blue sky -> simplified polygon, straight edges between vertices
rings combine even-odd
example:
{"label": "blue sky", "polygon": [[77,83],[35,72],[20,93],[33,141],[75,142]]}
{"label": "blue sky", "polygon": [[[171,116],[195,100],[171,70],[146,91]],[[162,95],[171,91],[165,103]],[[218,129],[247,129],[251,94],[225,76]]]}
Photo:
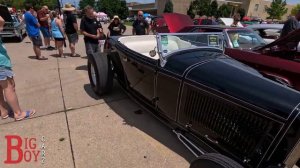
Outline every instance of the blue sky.
{"label": "blue sky", "polygon": [[[153,0],[125,0],[128,2],[135,2],[146,3],[150,3],[155,1]],[[74,3],[78,4],[79,2],[79,0],[61,0],[63,4],[67,3],[71,3],[74,4]],[[291,4],[295,4],[300,3],[300,0],[287,0],[287,2]]]}

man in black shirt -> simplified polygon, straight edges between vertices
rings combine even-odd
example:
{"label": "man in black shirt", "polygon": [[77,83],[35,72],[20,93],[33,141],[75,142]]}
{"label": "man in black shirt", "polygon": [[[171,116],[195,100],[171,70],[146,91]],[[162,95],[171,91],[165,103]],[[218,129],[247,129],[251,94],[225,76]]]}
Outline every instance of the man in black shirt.
{"label": "man in black shirt", "polygon": [[295,30],[300,28],[299,22],[300,20],[300,9],[295,16],[296,17],[291,16],[284,24],[283,28],[281,32],[281,36],[279,37],[283,37],[285,36],[289,33]]}
{"label": "man in black shirt", "polygon": [[71,57],[76,57],[81,55],[75,54],[75,45],[78,41],[78,35],[77,30],[78,32],[78,26],[76,17],[75,17],[72,12],[76,9],[70,4],[65,4],[65,6],[66,7],[62,8],[64,12],[64,16],[65,28],[65,32],[67,36],[69,42],[69,46],[71,51]]}
{"label": "man in black shirt", "polygon": [[86,49],[86,53],[89,58],[89,55],[94,53],[96,52],[100,52],[99,41],[100,36],[103,32],[102,26],[100,22],[98,21],[97,20],[94,14],[94,9],[90,6],[86,6],[85,8],[85,12],[86,16],[83,17],[81,21],[80,28],[81,32],[84,36],[84,40]]}
{"label": "man in black shirt", "polygon": [[133,35],[149,35],[150,27],[148,23],[144,18],[143,16],[143,12],[139,10],[137,18],[133,23],[133,27],[132,32]]}

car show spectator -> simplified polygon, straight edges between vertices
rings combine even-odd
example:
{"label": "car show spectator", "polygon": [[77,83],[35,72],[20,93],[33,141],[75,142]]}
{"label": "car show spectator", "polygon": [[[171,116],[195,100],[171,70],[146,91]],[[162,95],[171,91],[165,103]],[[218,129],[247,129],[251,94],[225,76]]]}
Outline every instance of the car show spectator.
{"label": "car show spectator", "polygon": [[32,5],[30,4],[26,4],[26,13],[24,14],[24,18],[26,25],[26,29],[28,36],[31,40],[33,44],[33,49],[35,53],[37,59],[40,60],[46,60],[48,59],[42,56],[41,57],[41,52],[40,48],[42,45],[42,40],[40,34],[40,28],[39,30],[40,25],[36,17],[33,15],[35,11],[34,10]]}
{"label": "car show spectator", "polygon": [[240,22],[241,18],[240,14],[235,14],[233,17],[233,23],[229,26],[234,27],[239,27],[238,23]]}
{"label": "car show spectator", "polygon": [[64,34],[63,24],[62,21],[57,13],[58,12],[53,11],[51,14],[51,27],[52,35],[55,41],[55,45],[58,51],[60,57],[65,57],[63,53],[63,46],[65,41]]}
{"label": "car show spectator", "polygon": [[69,42],[69,47],[71,51],[71,57],[77,57],[81,55],[76,54],[75,51],[75,45],[78,41],[78,27],[77,20],[73,13],[75,11],[75,7],[74,7],[70,4],[65,4],[64,8],[61,9],[64,11],[64,15],[65,31],[66,34]]}
{"label": "car show spectator", "polygon": [[108,27],[108,28],[110,32],[110,36],[120,36],[124,34],[126,30],[126,26],[120,22],[120,18],[116,15],[115,17],[114,15],[113,21]]}
{"label": "car show spectator", "polygon": [[48,20],[50,19],[48,7],[47,6],[43,6],[37,13],[37,17],[40,25],[40,29],[43,35],[44,39],[45,48],[48,50],[52,50],[55,49],[54,47],[50,46],[50,38],[51,36],[50,31],[49,24]]}
{"label": "car show spectator", "polygon": [[150,27],[148,23],[144,18],[143,13],[143,11],[138,11],[138,15],[136,20],[134,21],[132,27],[133,25],[132,34],[135,35],[149,35],[150,29]]}
{"label": "car show spectator", "polygon": [[[15,83],[13,78],[14,74],[12,70],[12,66],[10,58],[8,55],[3,43],[1,39],[0,40],[0,106],[1,118],[6,120],[9,116],[8,109],[8,105],[12,110],[14,117],[15,121],[19,121],[30,117],[35,114],[35,110],[30,110],[22,111],[19,104],[15,88]],[[2,31],[5,23],[4,19],[0,16],[0,30]]]}
{"label": "car show spectator", "polygon": [[94,14],[94,9],[90,6],[86,6],[84,10],[86,15],[82,18],[80,25],[80,30],[83,35],[84,35],[84,39],[86,51],[87,56],[88,56],[96,52],[100,52],[99,41],[100,38],[103,33],[103,31],[101,23],[98,21],[97,20]]}
{"label": "car show spectator", "polygon": [[299,25],[300,17],[300,11],[299,9],[295,16],[290,17],[284,24],[283,29],[282,29],[280,37],[284,37],[285,36],[289,33],[295,30],[300,28],[300,23]]}

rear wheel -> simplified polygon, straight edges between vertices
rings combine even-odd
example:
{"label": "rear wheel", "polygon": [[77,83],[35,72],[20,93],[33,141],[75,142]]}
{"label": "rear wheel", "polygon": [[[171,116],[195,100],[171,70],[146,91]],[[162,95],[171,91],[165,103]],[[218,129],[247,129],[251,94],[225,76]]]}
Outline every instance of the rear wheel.
{"label": "rear wheel", "polygon": [[20,31],[16,37],[18,42],[22,42],[23,38],[22,31],[21,33]]}
{"label": "rear wheel", "polygon": [[102,95],[106,93],[108,93],[112,90],[113,82],[113,74],[112,69],[111,62],[108,58],[106,54],[100,54],[100,51],[99,53],[95,53],[92,55],[88,56],[88,73],[91,87],[96,94],[101,96]]}
{"label": "rear wheel", "polygon": [[190,168],[244,168],[240,164],[233,160],[223,155],[216,153],[208,153],[201,155],[201,156],[191,163]]}

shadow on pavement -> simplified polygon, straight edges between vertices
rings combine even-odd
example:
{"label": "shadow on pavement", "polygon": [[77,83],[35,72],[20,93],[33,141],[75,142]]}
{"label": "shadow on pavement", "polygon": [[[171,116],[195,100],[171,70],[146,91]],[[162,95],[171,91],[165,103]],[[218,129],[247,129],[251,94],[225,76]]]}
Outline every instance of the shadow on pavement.
{"label": "shadow on pavement", "polygon": [[35,56],[28,56],[29,59],[37,59],[37,57]]}
{"label": "shadow on pavement", "polygon": [[157,118],[150,114],[150,112],[145,112],[145,110],[142,110],[142,107],[138,105],[131,100],[126,97],[122,99],[117,100],[113,100],[112,97],[121,92],[125,93],[124,92],[119,84],[114,79],[114,85],[112,93],[101,97],[98,97],[93,91],[90,84],[85,84],[84,87],[85,90],[89,96],[95,99],[103,99],[110,108],[124,120],[124,124],[134,127],[140,130],[165,146],[182,157],[189,162],[193,161],[195,159],[194,155],[185,148],[179,141],[171,129],[158,120]]}
{"label": "shadow on pavement", "polygon": [[84,89],[88,95],[92,98],[96,100],[99,100],[101,98],[99,96],[95,94],[90,85],[91,84],[85,84],[84,87]]}
{"label": "shadow on pavement", "polygon": [[83,65],[76,67],[75,70],[82,70],[87,71],[88,69],[87,70],[87,65]]}

